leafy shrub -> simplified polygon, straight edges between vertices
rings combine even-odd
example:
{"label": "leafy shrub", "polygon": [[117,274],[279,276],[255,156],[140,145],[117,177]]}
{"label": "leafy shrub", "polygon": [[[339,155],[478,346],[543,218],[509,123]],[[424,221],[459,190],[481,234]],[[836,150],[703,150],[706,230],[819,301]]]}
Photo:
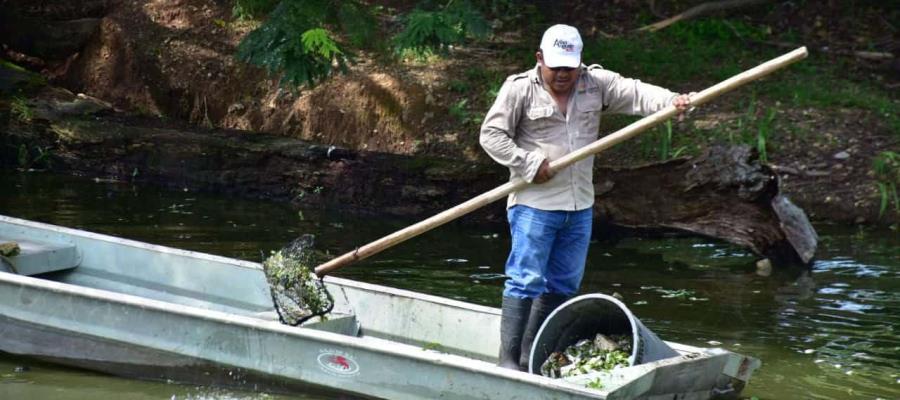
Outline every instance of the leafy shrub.
{"label": "leafy shrub", "polygon": [[[312,0],[236,0],[233,12],[238,19],[260,18],[267,14],[266,20],[244,38],[238,47],[237,56],[240,60],[263,67],[271,74],[281,74],[280,85],[313,86],[336,71],[345,71],[347,64],[353,61],[351,48],[365,48],[377,43],[380,36],[375,33],[376,22],[372,12],[377,8],[358,1]],[[467,0],[450,0],[437,4],[427,0],[420,3],[414,11],[401,18],[404,27],[390,42],[397,55],[413,54],[417,59],[444,52],[451,46],[462,43],[470,37],[483,38],[489,34],[490,28],[482,14]]]}
{"label": "leafy shrub", "polygon": [[[238,46],[237,57],[246,62],[263,67],[272,74],[281,73],[281,85],[290,84],[296,86],[304,85],[313,86],[330,75],[336,70],[344,71],[352,56],[347,49],[339,40],[332,29],[337,28],[347,31],[352,41],[362,44],[365,40],[365,24],[359,21],[369,16],[364,4],[356,2],[338,2],[324,0],[302,1],[285,0],[278,3],[270,13],[266,22],[246,36]],[[353,21],[342,21],[341,17],[346,17],[353,14]]]}
{"label": "leafy shrub", "polygon": [[434,7],[428,2],[423,2],[403,19],[405,27],[393,40],[395,51],[398,55],[407,52],[420,56],[444,52],[450,46],[462,43],[470,36],[477,38],[485,38],[490,32],[490,27],[482,14],[468,1],[450,1],[442,7]]}

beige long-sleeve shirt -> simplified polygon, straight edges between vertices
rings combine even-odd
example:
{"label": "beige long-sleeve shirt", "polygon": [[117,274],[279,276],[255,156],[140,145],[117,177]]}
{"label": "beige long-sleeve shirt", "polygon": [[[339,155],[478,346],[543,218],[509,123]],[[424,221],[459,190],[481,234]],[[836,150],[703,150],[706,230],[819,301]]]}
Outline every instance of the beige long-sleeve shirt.
{"label": "beige long-sleeve shirt", "polygon": [[[598,139],[601,113],[616,113],[649,115],[668,106],[677,94],[663,88],[620,76],[597,65],[582,67],[582,71],[569,99],[566,116],[562,114],[550,93],[544,88],[538,67],[521,74],[510,76],[504,83],[493,105],[487,114],[481,128],[480,139],[481,146],[494,160],[510,169],[511,180],[520,179],[532,182],[543,160],[555,160]],[[572,211],[585,209],[594,205],[594,190],[592,182],[593,155],[557,173],[552,179],[541,184],[530,185],[509,195],[507,207],[520,204],[544,210],[561,210]]]}

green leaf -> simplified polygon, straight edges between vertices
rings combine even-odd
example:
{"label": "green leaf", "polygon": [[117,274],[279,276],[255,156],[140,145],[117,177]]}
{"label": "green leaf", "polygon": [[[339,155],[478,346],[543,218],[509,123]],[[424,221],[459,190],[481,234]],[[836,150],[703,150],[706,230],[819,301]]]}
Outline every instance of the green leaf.
{"label": "green leaf", "polygon": [[322,58],[330,60],[342,54],[343,53],[331,36],[330,32],[322,28],[315,28],[306,31],[301,35],[304,51],[313,54]]}
{"label": "green leaf", "polygon": [[393,38],[394,46],[396,54],[402,54],[407,51],[411,51],[420,57],[428,54],[444,52],[449,46],[463,43],[468,38],[482,39],[490,35],[490,26],[480,12],[468,1],[450,1],[441,9],[428,9],[429,4],[424,2],[404,19],[404,29]]}
{"label": "green leaf", "polygon": [[336,65],[343,72],[349,59],[346,52],[342,49],[332,35],[324,26],[328,20],[336,19],[330,8],[333,2],[325,1],[286,1],[279,3],[271,13],[266,23],[248,34],[242,41],[238,47],[237,57],[243,61],[265,68],[271,74],[281,74],[280,85],[293,87],[305,85],[312,87],[332,74]]}

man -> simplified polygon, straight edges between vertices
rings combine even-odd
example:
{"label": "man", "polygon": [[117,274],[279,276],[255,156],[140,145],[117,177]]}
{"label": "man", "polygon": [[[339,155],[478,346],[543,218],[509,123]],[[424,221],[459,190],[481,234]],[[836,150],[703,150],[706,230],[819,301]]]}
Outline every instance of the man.
{"label": "man", "polygon": [[480,144],[494,160],[510,169],[512,179],[522,179],[533,184],[509,196],[507,206],[512,239],[512,248],[506,264],[506,279],[502,303],[500,366],[526,371],[532,344],[538,329],[550,312],[578,291],[583,274],[592,227],[592,207],[594,200],[592,177],[593,156],[581,161],[562,171],[551,171],[548,163],[597,140],[601,113],[616,113],[649,115],[673,104],[682,111],[689,106],[689,97],[618,75],[597,65],[586,67],[581,62],[582,40],[576,28],[564,25],[554,25],[543,34],[535,69],[507,78],[481,127]]}

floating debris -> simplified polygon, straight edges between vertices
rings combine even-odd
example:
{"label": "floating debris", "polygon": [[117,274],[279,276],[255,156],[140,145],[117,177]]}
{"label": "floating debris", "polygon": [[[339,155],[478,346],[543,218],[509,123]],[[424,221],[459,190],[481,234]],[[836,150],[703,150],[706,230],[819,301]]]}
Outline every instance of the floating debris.
{"label": "floating debris", "polygon": [[661,288],[656,291],[662,293],[662,298],[675,298],[688,299],[694,296],[695,292],[691,290],[686,289],[682,289],[670,290]]}
{"label": "floating debris", "polygon": [[13,257],[17,256],[20,252],[20,246],[15,242],[6,242],[4,243],[0,243],[0,256]]}
{"label": "floating debris", "polygon": [[469,276],[470,279],[479,280],[496,280],[507,279],[506,275],[497,273],[481,273],[479,274],[473,274]]}
{"label": "floating debris", "polygon": [[597,371],[608,371],[620,367],[627,367],[629,364],[628,360],[632,350],[632,337],[625,335],[613,335],[609,336],[598,334],[593,340],[584,339],[560,352],[552,352],[541,367],[541,375],[553,378],[560,378],[576,376]]}
{"label": "floating debris", "polygon": [[422,349],[427,351],[442,352],[446,352],[444,346],[441,344],[437,342],[428,342],[430,343],[425,343],[422,347]]}

